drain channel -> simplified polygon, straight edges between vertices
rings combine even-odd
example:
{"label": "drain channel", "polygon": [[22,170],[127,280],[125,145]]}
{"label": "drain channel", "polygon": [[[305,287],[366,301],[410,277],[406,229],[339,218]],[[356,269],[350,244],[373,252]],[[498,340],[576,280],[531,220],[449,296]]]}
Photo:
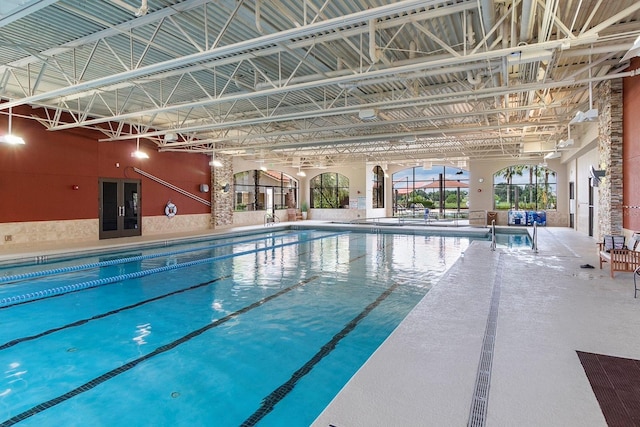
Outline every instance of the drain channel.
{"label": "drain channel", "polygon": [[499,253],[491,298],[489,314],[485,331],[477,374],[473,399],[468,421],[468,427],[484,427],[486,422],[492,362],[497,324],[498,312],[500,298],[502,274],[503,266],[502,253]]}

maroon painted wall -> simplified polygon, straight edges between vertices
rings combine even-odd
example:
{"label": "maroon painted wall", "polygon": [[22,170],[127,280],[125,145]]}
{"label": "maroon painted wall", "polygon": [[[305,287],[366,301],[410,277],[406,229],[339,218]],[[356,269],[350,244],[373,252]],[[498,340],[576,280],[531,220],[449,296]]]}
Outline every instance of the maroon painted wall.
{"label": "maroon painted wall", "polygon": [[[130,157],[131,152],[135,150],[136,141],[97,142],[106,136],[96,131],[81,129],[51,132],[36,121],[18,117],[22,115],[43,114],[42,110],[24,107],[14,109],[12,124],[12,133],[23,137],[27,144],[20,146],[0,145],[0,200],[4,207],[0,212],[0,223],[13,222],[62,220],[99,218],[99,178],[131,178],[141,180],[141,203],[143,216],[163,215],[165,205],[169,199],[178,206],[179,214],[194,214],[211,213],[211,208],[143,176],[132,170],[133,166],[206,200],[210,200],[210,194],[199,192],[199,184],[210,184],[210,174],[209,157],[204,154],[168,152],[163,153],[157,152],[155,144],[141,140],[140,146],[151,158],[142,160]],[[4,113],[0,118],[0,134],[4,134],[8,126],[8,116]],[[78,190],[73,189],[74,184],[78,186]]]}
{"label": "maroon painted wall", "polygon": [[[623,214],[623,227],[628,230],[640,231],[640,178],[640,75],[626,78],[623,81],[623,200],[623,206],[634,206],[637,208],[625,208]],[[636,57],[632,61],[630,69],[640,69],[640,58]]]}

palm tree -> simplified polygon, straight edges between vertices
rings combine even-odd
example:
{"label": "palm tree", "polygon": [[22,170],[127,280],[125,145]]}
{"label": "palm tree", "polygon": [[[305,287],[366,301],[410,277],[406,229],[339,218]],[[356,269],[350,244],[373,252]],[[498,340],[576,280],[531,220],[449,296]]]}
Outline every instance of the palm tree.
{"label": "palm tree", "polygon": [[513,177],[514,175],[523,176],[523,165],[518,165],[514,166],[507,167],[497,172],[497,175],[502,176],[506,180],[507,186],[507,203],[510,207],[511,203],[511,188]]}

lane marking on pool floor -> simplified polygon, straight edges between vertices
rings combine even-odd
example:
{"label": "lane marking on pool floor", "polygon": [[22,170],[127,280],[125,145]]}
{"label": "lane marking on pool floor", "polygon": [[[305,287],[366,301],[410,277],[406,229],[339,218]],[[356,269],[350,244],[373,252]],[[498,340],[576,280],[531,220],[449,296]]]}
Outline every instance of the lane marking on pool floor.
{"label": "lane marking on pool floor", "polygon": [[251,310],[259,307],[267,302],[303,286],[319,278],[321,276],[312,276],[293,285],[261,299],[241,309],[231,313],[187,334],[180,338],[157,348],[151,352],[127,363],[87,382],[57,397],[41,403],[0,423],[0,427],[8,427],[13,425],[37,414],[49,408],[64,402],[76,396],[88,391],[109,380],[119,375],[132,369],[141,363],[163,353],[167,352],[192,339]]}
{"label": "lane marking on pool floor", "polygon": [[394,283],[381,294],[360,313],[343,327],[343,329],[333,336],[331,340],[324,344],[317,353],[312,356],[305,364],[291,375],[290,379],[278,387],[262,400],[261,406],[248,418],[241,425],[241,427],[249,427],[254,426],[273,410],[276,404],[286,397],[293,389],[298,382],[314,368],[321,360],[332,352],[340,341],[353,331],[360,321],[364,319],[400,285],[400,283]]}
{"label": "lane marking on pool floor", "polygon": [[[213,284],[221,280],[229,279],[232,275],[227,275],[205,282],[164,294],[126,306],[106,312],[98,314],[88,318],[80,319],[64,325],[46,330],[35,334],[13,339],[0,345],[0,351],[10,348],[21,343],[33,340],[74,327],[81,326],[91,321],[98,320],[128,310],[140,307],[140,306],[182,293],[190,291]],[[348,261],[352,262],[363,257],[364,254]]]}
{"label": "lane marking on pool floor", "polygon": [[[153,357],[166,352],[200,335],[205,332],[255,308],[259,307],[265,303],[320,278],[317,274],[268,296],[212,322],[172,342],[159,347],[154,351],[110,371],[96,378],[57,397],[41,403],[0,423],[0,427],[6,427],[11,426],[44,411],[49,408],[64,402],[76,396],[88,391],[101,384],[115,377],[132,369],[139,364]],[[350,263],[366,256],[366,252],[347,261]]]}
{"label": "lane marking on pool floor", "polygon": [[0,351],[7,349],[21,343],[33,340],[67,329],[83,325],[91,321],[101,319],[113,315],[118,314],[124,311],[136,308],[149,303],[161,300],[165,298],[183,293],[214,284],[219,281],[228,279],[233,276],[227,275],[216,278],[209,281],[190,286],[186,288],[180,289],[132,304],[86,318],[77,320],[67,324],[40,332],[36,334],[17,338],[0,345]]}
{"label": "lane marking on pool floor", "polygon": [[488,317],[483,340],[472,402],[467,427],[481,427],[485,426],[488,407],[488,402],[492,364],[497,326],[503,268],[503,253],[499,253],[495,273]]}

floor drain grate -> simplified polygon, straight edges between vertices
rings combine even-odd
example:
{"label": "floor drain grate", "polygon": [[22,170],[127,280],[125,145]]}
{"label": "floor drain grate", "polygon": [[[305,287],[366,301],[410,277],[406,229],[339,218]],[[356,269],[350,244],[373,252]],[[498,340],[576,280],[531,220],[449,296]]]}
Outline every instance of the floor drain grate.
{"label": "floor drain grate", "polygon": [[496,272],[492,292],[489,312],[480,358],[475,385],[475,389],[468,421],[468,427],[484,427],[486,420],[493,354],[497,324],[499,302],[500,298],[502,271],[503,267],[502,254],[499,254]]}

